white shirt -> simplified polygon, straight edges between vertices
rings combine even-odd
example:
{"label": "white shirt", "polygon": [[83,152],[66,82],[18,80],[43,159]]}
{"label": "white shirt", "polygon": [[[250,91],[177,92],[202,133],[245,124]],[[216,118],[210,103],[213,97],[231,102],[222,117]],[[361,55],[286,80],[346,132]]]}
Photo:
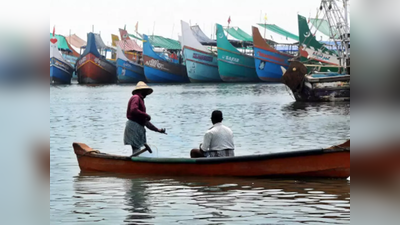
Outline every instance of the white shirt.
{"label": "white shirt", "polygon": [[229,128],[225,126],[220,123],[215,123],[214,126],[205,133],[203,141],[201,148],[203,151],[207,151],[214,150],[214,151],[230,149],[230,150],[234,150],[233,133],[230,128]]}

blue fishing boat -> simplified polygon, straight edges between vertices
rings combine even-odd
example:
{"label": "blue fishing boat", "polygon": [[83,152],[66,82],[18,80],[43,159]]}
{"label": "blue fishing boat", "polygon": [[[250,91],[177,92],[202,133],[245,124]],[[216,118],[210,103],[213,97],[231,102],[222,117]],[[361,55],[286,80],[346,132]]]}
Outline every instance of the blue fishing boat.
{"label": "blue fishing boat", "polygon": [[185,58],[185,62],[188,76],[191,82],[222,82],[221,78],[218,71],[218,64],[217,55],[207,48],[200,43],[193,34],[193,32],[190,27],[188,23],[181,21],[182,35],[181,40],[181,44],[183,47],[183,51]]}
{"label": "blue fishing boat", "polygon": [[53,37],[50,41],[50,82],[54,84],[70,84],[71,82],[72,74],[74,71],[74,67],[64,59],[59,51],[57,42],[58,42],[57,38]]}
{"label": "blue fishing boat", "polygon": [[295,56],[288,54],[284,53],[273,48],[264,40],[259,32],[258,28],[252,27],[253,38],[254,48],[254,54],[256,71],[258,76],[262,81],[271,82],[281,82],[282,76],[283,75],[281,67],[287,69],[289,66],[289,59],[291,59]]}
{"label": "blue fishing boat", "polygon": [[178,62],[170,60],[160,54],[157,54],[154,50],[152,44],[151,44],[147,35],[143,35],[143,51],[144,71],[146,78],[148,82],[157,83],[183,83],[190,82],[186,71],[186,67]]}
{"label": "blue fishing boat", "polygon": [[117,48],[117,52],[116,61],[118,81],[120,83],[136,83],[140,81],[147,81],[144,74],[144,69],[141,61],[142,59],[142,55],[143,49],[133,40],[129,38],[129,35],[126,29],[119,29],[120,34],[121,38],[120,42],[116,36],[115,45]]}
{"label": "blue fishing boat", "polygon": [[118,82],[121,83],[136,83],[140,81],[147,81],[144,75],[144,70],[143,66],[128,59],[123,52],[120,46],[117,46],[117,61],[116,59],[117,70]]}

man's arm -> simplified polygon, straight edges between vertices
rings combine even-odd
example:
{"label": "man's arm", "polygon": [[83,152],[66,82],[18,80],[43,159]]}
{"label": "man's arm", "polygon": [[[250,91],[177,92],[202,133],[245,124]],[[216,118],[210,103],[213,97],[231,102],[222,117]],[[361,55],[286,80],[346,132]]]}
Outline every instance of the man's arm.
{"label": "man's arm", "polygon": [[209,132],[207,132],[204,136],[202,146],[201,144],[201,149],[199,149],[203,151],[207,151],[209,150],[212,138],[212,134]]}
{"label": "man's arm", "polygon": [[153,125],[150,121],[148,121],[145,126],[149,129],[153,131],[161,133],[165,133],[165,129],[159,129]]}

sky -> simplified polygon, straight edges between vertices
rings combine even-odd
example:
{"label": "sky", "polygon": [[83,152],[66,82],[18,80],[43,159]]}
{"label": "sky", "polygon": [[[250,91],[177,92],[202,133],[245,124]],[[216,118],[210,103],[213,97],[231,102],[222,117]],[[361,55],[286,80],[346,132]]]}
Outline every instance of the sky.
{"label": "sky", "polygon": [[[139,33],[152,34],[159,35],[177,40],[181,31],[180,20],[188,21],[192,25],[198,24],[206,35],[211,36],[216,22],[224,26],[228,26],[227,19],[231,18],[231,26],[239,27],[251,35],[251,27],[260,22],[264,23],[264,15],[267,14],[267,23],[275,24],[293,33],[298,35],[297,17],[298,13],[306,17],[315,17],[317,9],[320,4],[321,0],[147,0],[143,1],[135,0],[70,0],[66,1],[52,0],[50,4],[50,33],[55,25],[56,33],[68,36],[70,32],[86,40],[87,33],[92,31],[94,25],[94,32],[100,33],[104,43],[111,45],[111,34],[119,35],[118,29],[126,26],[128,33],[134,33],[136,24],[138,21]],[[267,39],[272,35],[276,42],[295,42],[266,30]],[[258,26],[262,34],[264,30]]]}

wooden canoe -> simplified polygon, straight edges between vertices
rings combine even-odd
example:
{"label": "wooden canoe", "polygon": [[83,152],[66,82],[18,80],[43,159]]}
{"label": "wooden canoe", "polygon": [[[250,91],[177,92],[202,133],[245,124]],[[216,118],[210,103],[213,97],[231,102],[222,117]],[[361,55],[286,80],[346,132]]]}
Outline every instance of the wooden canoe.
{"label": "wooden canoe", "polygon": [[350,140],[343,144],[324,149],[320,149],[290,152],[256,155],[230,157],[212,158],[199,158],[195,159],[187,158],[160,158],[132,157],[112,155],[99,152],[82,143],[73,143],[73,147],[78,160],[79,166],[82,172],[102,172],[143,175],[193,176],[226,176],[249,177],[308,177],[331,178],[348,178],[350,175]]}

